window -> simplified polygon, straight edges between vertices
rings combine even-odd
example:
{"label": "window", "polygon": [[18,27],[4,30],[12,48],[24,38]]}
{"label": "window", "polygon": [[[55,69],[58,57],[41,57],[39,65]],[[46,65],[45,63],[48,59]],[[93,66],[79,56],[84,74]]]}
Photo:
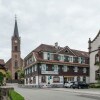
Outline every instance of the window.
{"label": "window", "polygon": [[27,75],[27,70],[25,68],[25,75]]}
{"label": "window", "polygon": [[73,62],[73,56],[69,56],[69,62]]}
{"label": "window", "polygon": [[82,61],[81,57],[78,57],[78,62],[81,63],[82,63]]}
{"label": "window", "polygon": [[65,62],[69,62],[69,56],[65,56],[64,59]]}
{"label": "window", "polygon": [[58,65],[54,65],[54,71],[58,71]]}
{"label": "window", "polygon": [[96,70],[98,71],[95,71],[95,78],[96,80],[100,80],[100,70]]}
{"label": "window", "polygon": [[53,83],[59,83],[60,81],[60,77],[58,76],[54,76],[53,79]]}
{"label": "window", "polygon": [[18,47],[16,46],[14,47],[15,51],[18,51]]}
{"label": "window", "polygon": [[28,71],[28,69],[25,70],[27,70],[27,74],[29,74]]}
{"label": "window", "polygon": [[54,60],[54,54],[50,54],[50,60]]}
{"label": "window", "polygon": [[83,82],[86,82],[86,76],[83,77]]}
{"label": "window", "polygon": [[34,66],[32,66],[32,72],[34,72]]}
{"label": "window", "polygon": [[32,80],[33,79],[29,78],[29,83],[32,84]]}
{"label": "window", "polygon": [[37,71],[37,66],[35,64],[35,71]]}
{"label": "window", "polygon": [[50,59],[51,55],[49,52],[44,52],[43,54],[43,58],[46,60],[50,60],[51,58]]}
{"label": "window", "polygon": [[86,58],[82,57],[82,63],[85,64],[85,59]]}
{"label": "window", "polygon": [[78,72],[78,67],[74,67],[74,72]]}
{"label": "window", "polygon": [[46,76],[42,76],[41,78],[41,82],[44,83],[46,83]]}
{"label": "window", "polygon": [[28,79],[26,77],[26,84],[28,84]]}
{"label": "window", "polygon": [[36,83],[36,76],[33,76],[33,83]]}
{"label": "window", "polygon": [[46,71],[46,64],[42,64],[42,71]]}
{"label": "window", "polygon": [[67,66],[63,66],[62,68],[64,72],[67,72],[68,71],[68,67]]}
{"label": "window", "polygon": [[30,68],[28,68],[28,72],[30,73]]}
{"label": "window", "polygon": [[18,63],[19,62],[15,61],[15,67],[18,67]]}
{"label": "window", "polygon": [[95,63],[96,65],[99,61],[99,54],[96,54],[95,57]]}
{"label": "window", "polygon": [[85,68],[83,68],[83,73],[86,73],[87,71],[87,69]]}
{"label": "window", "polygon": [[59,55],[58,56],[59,61],[64,61],[65,58],[64,55],[61,54]]}

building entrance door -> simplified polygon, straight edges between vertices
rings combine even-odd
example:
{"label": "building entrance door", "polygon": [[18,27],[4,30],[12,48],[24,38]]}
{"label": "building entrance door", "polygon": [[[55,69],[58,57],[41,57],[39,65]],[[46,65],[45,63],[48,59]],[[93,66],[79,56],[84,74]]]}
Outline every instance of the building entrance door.
{"label": "building entrance door", "polygon": [[18,72],[15,72],[15,80],[18,80]]}

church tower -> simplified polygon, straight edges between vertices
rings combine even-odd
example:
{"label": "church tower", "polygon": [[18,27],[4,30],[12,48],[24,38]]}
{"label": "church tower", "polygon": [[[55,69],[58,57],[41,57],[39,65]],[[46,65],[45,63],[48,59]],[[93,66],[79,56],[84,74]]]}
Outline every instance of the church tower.
{"label": "church tower", "polygon": [[20,45],[21,39],[20,39],[18,30],[17,21],[16,17],[15,16],[15,21],[14,32],[11,40],[12,42],[12,46],[11,57],[11,61],[12,69],[11,67],[12,71],[11,69],[12,73],[12,79],[14,79],[18,80],[18,72],[17,74],[19,68],[20,69],[22,66],[21,62],[22,58],[21,60],[21,54]]}

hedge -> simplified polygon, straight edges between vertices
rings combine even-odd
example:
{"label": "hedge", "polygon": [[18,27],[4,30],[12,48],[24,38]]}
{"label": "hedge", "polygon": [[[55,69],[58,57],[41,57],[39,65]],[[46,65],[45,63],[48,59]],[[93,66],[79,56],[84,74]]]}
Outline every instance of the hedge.
{"label": "hedge", "polygon": [[90,88],[100,88],[100,84],[96,83],[92,83],[91,85],[90,83]]}
{"label": "hedge", "polygon": [[24,100],[24,97],[20,95],[20,94],[13,90],[10,90],[9,92],[9,96],[11,100]]}

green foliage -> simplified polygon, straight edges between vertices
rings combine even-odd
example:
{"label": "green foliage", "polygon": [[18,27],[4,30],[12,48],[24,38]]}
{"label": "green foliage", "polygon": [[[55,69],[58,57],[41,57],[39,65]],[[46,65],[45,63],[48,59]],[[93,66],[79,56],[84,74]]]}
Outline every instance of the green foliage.
{"label": "green foliage", "polygon": [[13,90],[10,90],[9,92],[9,96],[11,99],[12,100],[24,100],[24,97],[20,95],[20,94]]}
{"label": "green foliage", "polygon": [[4,84],[3,83],[4,76],[0,71],[0,85]]}
{"label": "green foliage", "polygon": [[92,85],[91,83],[89,87],[92,88],[100,88],[100,84],[96,83],[92,83]]}
{"label": "green foliage", "polygon": [[25,75],[24,76],[24,71],[21,69],[20,69],[16,72],[18,72],[19,78],[19,79],[23,79]]}
{"label": "green foliage", "polygon": [[11,72],[8,70],[6,73],[6,77],[8,80],[11,79]]}

